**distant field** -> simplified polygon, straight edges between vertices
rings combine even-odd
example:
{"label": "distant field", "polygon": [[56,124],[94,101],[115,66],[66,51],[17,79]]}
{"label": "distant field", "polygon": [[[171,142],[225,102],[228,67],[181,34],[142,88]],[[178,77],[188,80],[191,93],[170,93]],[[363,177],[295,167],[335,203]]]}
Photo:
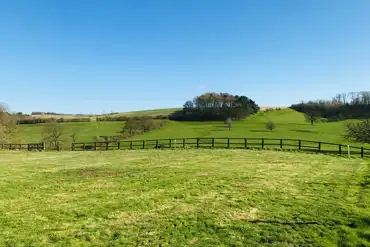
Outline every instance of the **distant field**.
{"label": "distant field", "polygon": [[[355,145],[362,146],[362,144],[352,143],[343,139],[344,131],[344,121],[327,123],[318,123],[313,126],[306,122],[302,114],[290,109],[283,109],[270,112],[262,111],[242,121],[234,121],[232,124],[232,129],[228,130],[227,126],[222,121],[212,122],[182,122],[170,121],[165,127],[142,135],[138,135],[132,138],[133,140],[144,139],[174,138],[209,137],[253,137],[298,139]],[[124,122],[93,122],[89,123],[63,123],[66,127],[66,135],[71,129],[76,128],[81,131],[77,139],[79,142],[88,142],[93,140],[93,136],[100,135],[116,135],[124,125]],[[21,139],[25,142],[38,142],[41,138],[42,125],[18,125]],[[277,126],[275,130],[270,131],[265,128],[265,123],[271,119]],[[363,146],[370,147],[370,145],[364,145]]]}
{"label": "distant field", "polygon": [[35,153],[2,152],[0,158],[0,246],[7,246],[370,246],[370,164],[365,160],[337,158],[327,156],[265,151],[199,150],[149,150],[144,151]]}
{"label": "distant field", "polygon": [[125,112],[114,114],[109,114],[107,115],[114,116],[129,116],[127,117],[136,116],[147,116],[164,115],[168,115],[182,109],[183,108],[169,108],[165,109],[147,110],[139,111]]}

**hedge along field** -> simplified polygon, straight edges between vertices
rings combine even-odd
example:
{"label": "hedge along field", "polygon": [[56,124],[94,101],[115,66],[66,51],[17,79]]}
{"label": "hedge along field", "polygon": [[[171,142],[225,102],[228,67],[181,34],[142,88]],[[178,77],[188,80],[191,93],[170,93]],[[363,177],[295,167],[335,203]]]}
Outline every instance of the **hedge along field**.
{"label": "hedge along field", "polygon": [[370,161],[308,154],[265,151],[225,150],[136,150],[138,151],[35,153],[2,152],[0,158],[0,214],[0,246],[290,246],[370,246]]}

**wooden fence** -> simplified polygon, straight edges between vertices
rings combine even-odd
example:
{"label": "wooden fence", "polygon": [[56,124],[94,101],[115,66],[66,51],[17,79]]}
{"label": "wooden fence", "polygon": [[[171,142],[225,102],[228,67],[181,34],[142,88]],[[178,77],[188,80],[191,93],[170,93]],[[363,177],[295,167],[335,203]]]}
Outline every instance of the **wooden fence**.
{"label": "wooden fence", "polygon": [[106,150],[137,149],[164,148],[221,148],[244,149],[265,149],[286,150],[291,151],[296,150],[306,152],[324,153],[365,158],[370,158],[370,148],[351,146],[340,144],[304,140],[292,139],[253,138],[175,138],[170,139],[146,140],[117,141],[119,142],[99,142],[77,143],[72,143],[72,151],[83,151]]}
{"label": "wooden fence", "polygon": [[30,143],[28,144],[0,144],[0,150],[16,150],[23,151],[21,150],[34,151],[43,151],[45,150],[45,146],[44,143]]}

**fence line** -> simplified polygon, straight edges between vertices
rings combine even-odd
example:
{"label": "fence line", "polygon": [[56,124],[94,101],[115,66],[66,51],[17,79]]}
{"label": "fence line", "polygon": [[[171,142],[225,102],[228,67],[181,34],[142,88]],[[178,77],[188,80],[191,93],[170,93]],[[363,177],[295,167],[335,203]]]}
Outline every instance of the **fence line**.
{"label": "fence line", "polygon": [[21,150],[34,151],[45,151],[45,144],[43,143],[30,143],[26,144],[0,144],[0,150],[16,150],[23,151]]}
{"label": "fence line", "polygon": [[175,138],[165,139],[143,140],[135,140],[111,142],[80,142],[72,143],[72,151],[84,151],[107,150],[141,149],[160,148],[222,148],[245,149],[264,149],[295,150],[307,152],[326,153],[348,156],[349,152],[352,157],[357,155],[362,158],[370,158],[370,149],[368,148],[339,144],[315,141],[309,140],[291,139],[257,138],[225,138],[205,137],[203,138]]}

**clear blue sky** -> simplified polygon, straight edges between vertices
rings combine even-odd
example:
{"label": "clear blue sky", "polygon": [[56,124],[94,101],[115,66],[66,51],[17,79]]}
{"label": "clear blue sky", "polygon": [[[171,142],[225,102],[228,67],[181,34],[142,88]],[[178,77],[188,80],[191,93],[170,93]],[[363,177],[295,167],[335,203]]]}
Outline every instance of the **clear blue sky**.
{"label": "clear blue sky", "polygon": [[309,99],[330,98],[337,93],[370,90],[370,0],[308,0],[304,1],[290,0],[282,1],[268,0],[130,0],[110,1],[78,0],[1,0],[0,7],[0,102],[5,102],[13,112],[49,111],[69,113],[97,113],[146,109],[180,107],[187,100],[207,91],[226,92],[245,95],[253,99],[261,106],[282,106]]}

